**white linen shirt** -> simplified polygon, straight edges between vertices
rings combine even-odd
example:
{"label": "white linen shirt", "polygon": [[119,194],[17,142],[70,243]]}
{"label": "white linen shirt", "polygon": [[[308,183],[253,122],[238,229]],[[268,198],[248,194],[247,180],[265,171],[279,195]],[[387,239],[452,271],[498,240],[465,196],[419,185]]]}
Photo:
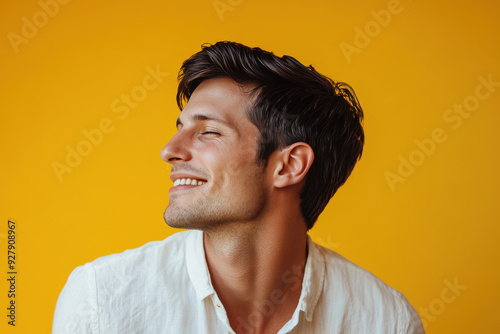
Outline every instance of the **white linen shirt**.
{"label": "white linen shirt", "polygon": [[[231,327],[225,310],[212,285],[205,257],[203,242],[203,232],[197,230],[180,232],[161,241],[150,242],[139,248],[103,257],[79,267],[72,272],[60,295],[56,306],[52,334],[67,334],[90,333],[96,334],[163,333],[236,333]],[[299,302],[290,320],[277,333],[399,334],[420,334],[424,332],[420,318],[404,296],[384,283],[372,274],[350,262],[335,252],[315,244],[308,236],[308,254]],[[274,309],[284,302],[280,291],[274,290],[260,312],[240,321],[236,332],[249,333],[246,326],[254,321],[254,317],[271,316]],[[291,269],[282,275],[283,283],[297,283],[296,288],[300,287],[298,275]]]}

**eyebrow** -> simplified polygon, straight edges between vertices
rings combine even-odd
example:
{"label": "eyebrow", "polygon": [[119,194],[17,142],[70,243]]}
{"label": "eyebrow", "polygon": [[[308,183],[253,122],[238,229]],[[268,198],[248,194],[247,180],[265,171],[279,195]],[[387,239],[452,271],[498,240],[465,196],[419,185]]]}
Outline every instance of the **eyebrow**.
{"label": "eyebrow", "polygon": [[[228,122],[214,115],[199,114],[195,114],[190,117],[193,122],[202,121],[213,121],[221,123],[227,126],[230,126]],[[180,117],[178,117],[176,123],[176,127],[179,127],[179,125],[183,125],[182,120],[181,122]]]}

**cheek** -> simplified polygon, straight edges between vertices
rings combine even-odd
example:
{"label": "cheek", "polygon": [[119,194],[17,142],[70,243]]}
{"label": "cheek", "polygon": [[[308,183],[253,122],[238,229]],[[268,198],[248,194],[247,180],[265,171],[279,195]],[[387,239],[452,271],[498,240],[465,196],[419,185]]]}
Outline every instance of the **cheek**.
{"label": "cheek", "polygon": [[253,159],[249,159],[249,157],[238,154],[228,154],[221,165],[220,161],[217,165],[217,171],[214,170],[214,175],[217,179],[213,183],[229,190],[229,192],[235,195],[243,190],[246,191],[255,184],[255,167]]}
{"label": "cheek", "polygon": [[197,148],[199,160],[204,167],[213,177],[214,184],[220,184],[224,185],[230,182],[235,183],[249,182],[242,180],[252,178],[256,168],[255,159],[257,147],[256,143],[246,140],[232,145],[222,145],[225,143],[219,143],[215,142],[210,144],[205,143],[202,147]]}
{"label": "cheek", "polygon": [[251,162],[255,162],[257,156],[258,150],[258,144],[256,139],[253,141],[247,140],[245,144],[239,146],[237,149],[240,155],[242,156],[246,159]]}
{"label": "cheek", "polygon": [[248,169],[255,160],[256,151],[254,146],[246,143],[240,143],[242,144],[228,146],[215,144],[205,148],[201,151],[203,155],[205,162],[209,165],[214,167],[213,170],[230,170],[237,171],[241,169]]}

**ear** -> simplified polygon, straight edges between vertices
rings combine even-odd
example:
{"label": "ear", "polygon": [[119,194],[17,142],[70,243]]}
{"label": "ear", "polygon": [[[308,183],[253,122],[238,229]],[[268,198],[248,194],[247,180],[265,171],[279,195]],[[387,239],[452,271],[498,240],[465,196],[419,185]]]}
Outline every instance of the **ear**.
{"label": "ear", "polygon": [[273,173],[274,185],[275,187],[282,188],[300,183],[304,179],[314,160],[314,152],[310,146],[306,143],[301,142],[297,142],[277,152],[274,174]]}

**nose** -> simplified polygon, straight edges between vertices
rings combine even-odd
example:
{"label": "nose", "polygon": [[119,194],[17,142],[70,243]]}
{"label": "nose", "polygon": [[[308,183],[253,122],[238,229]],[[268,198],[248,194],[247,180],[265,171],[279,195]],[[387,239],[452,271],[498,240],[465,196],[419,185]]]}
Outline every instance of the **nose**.
{"label": "nose", "polygon": [[173,164],[177,161],[187,161],[191,159],[191,154],[189,148],[189,138],[184,134],[182,130],[175,135],[171,139],[162,149],[160,155],[162,159],[166,162]]}

